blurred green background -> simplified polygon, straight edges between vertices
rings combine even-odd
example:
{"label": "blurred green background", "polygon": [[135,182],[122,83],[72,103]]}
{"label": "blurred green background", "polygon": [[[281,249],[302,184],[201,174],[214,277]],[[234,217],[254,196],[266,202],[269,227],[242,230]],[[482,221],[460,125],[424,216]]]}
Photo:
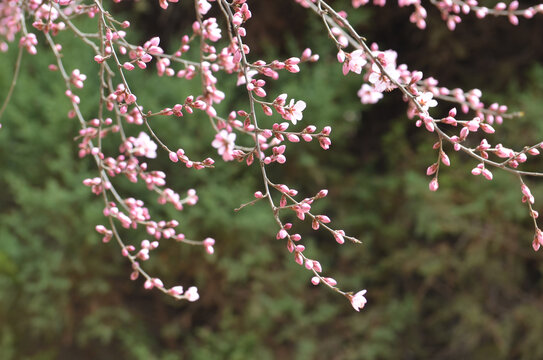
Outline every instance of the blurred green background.
{"label": "blurred green background", "polygon": [[[201,202],[177,215],[170,207],[159,207],[142,185],[117,182],[125,196],[141,196],[154,215],[181,220],[180,230],[192,238],[216,237],[215,255],[209,256],[203,250],[163,241],[147,266],[148,272],[159,275],[169,284],[198,285],[201,297],[197,303],[176,302],[156,291],[144,291],[141,281],[129,281],[129,265],[113,242],[104,246],[93,226],[105,222],[101,213],[102,201],[80,182],[96,175],[91,159],[78,160],[76,141],[78,124],[65,116],[70,107],[58,74],[45,70],[52,59],[43,47],[37,56],[26,56],[14,97],[3,118],[0,137],[0,359],[416,359],[543,359],[543,258],[531,249],[533,228],[515,177],[495,171],[492,183],[469,174],[476,162],[447,148],[453,167],[441,170],[439,192],[429,193],[425,170],[438,156],[431,147],[435,138],[405,118],[405,105],[396,91],[374,106],[361,105],[356,95],[362,81],[355,76],[343,77],[333,49],[318,21],[294,3],[269,1],[252,4],[254,19],[247,24],[252,59],[297,56],[308,46],[321,55],[319,63],[303,65],[301,74],[285,74],[267,89],[272,96],[285,92],[308,103],[302,124],[332,125],[332,149],[324,153],[316,143],[288,145],[286,165],[271,168],[272,179],[298,188],[304,197],[328,187],[329,197],[317,204],[319,211],[330,215],[336,225],[364,241],[362,245],[338,245],[327,235],[299,225],[310,256],[319,259],[328,275],[336,278],[345,289],[368,289],[368,307],[356,314],[346,299],[309,282],[310,273],[294,263],[282,243],[274,239],[277,230],[265,203],[237,212],[232,211],[262,187],[255,167],[217,161],[215,169],[196,172],[172,166],[164,153],[148,164],[155,169],[167,168],[169,185],[180,192],[195,187]],[[504,19],[477,21],[468,16],[454,33],[449,32],[435,9],[429,9],[429,28],[422,32],[407,22],[410,11],[391,4],[383,9],[368,8],[350,12],[350,19],[367,39],[399,51],[399,62],[439,79],[444,87],[483,88],[486,103],[497,101],[526,112],[526,117],[505,122],[488,141],[516,148],[542,140],[543,132],[543,48],[537,46],[543,33],[543,20],[540,16],[515,28]],[[132,40],[139,42],[159,34],[169,48],[177,47],[182,30],[191,24],[185,17],[187,4],[160,12],[146,1],[116,9],[138,26]],[[174,147],[184,147],[195,158],[218,157],[210,144],[214,136],[205,118],[196,115],[152,120],[160,136]],[[157,109],[179,102],[198,89],[198,84],[140,75],[129,77],[133,90],[146,108]],[[64,60],[69,69],[78,68],[89,76],[81,95],[83,112],[89,117],[96,117],[96,66],[88,60],[93,56],[68,34],[63,34]],[[226,77],[219,87],[229,98],[218,109],[224,111],[245,106],[242,92]],[[12,45],[0,69],[0,98],[4,98],[11,79],[16,47]],[[536,209],[543,196],[543,183],[527,180],[536,198]],[[129,241],[140,242],[145,233],[127,233]],[[527,168],[539,170],[543,164],[534,160]],[[436,116],[449,110],[444,106],[433,110]],[[347,8],[348,1],[334,1],[339,8]],[[142,129],[128,126],[133,136]]]}

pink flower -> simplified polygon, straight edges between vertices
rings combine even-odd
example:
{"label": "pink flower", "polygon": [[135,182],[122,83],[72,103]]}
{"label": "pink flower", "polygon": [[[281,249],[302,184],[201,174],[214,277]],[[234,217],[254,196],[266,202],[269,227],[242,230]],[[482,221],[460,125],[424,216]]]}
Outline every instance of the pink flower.
{"label": "pink flower", "polygon": [[378,65],[374,63],[372,66],[372,71],[368,79],[369,82],[373,84],[375,91],[382,92],[386,90],[390,90],[396,87],[391,80],[397,80],[400,75],[393,63],[384,67],[385,72],[389,75],[382,74]]}
{"label": "pink flower", "polygon": [[426,92],[422,94],[418,96],[417,96],[416,100],[422,108],[423,110],[427,111],[430,107],[434,107],[437,105],[437,101],[433,99],[433,93],[429,92]]}
{"label": "pink flower", "polygon": [[205,38],[207,38],[212,41],[214,42],[218,41],[221,37],[221,30],[219,27],[215,18],[210,18],[205,20],[204,20],[202,24],[202,32]]}
{"label": "pink flower", "polygon": [[133,140],[134,147],[133,151],[136,156],[144,156],[148,158],[156,158],[157,154],[156,152],[157,148],[157,144],[151,140],[149,136],[144,132],[140,132],[139,137]]}
{"label": "pink flower", "polygon": [[377,103],[382,97],[383,99],[383,95],[381,92],[375,91],[373,87],[369,85],[364,83],[360,89],[357,94],[363,104],[372,104]]}
{"label": "pink flower", "polygon": [[295,125],[298,121],[302,119],[303,117],[302,111],[306,108],[306,104],[303,100],[298,100],[295,104],[293,99],[292,98],[288,107],[285,107],[285,112],[282,116],[285,120],[289,120]]}
{"label": "pink flower", "polygon": [[219,155],[221,155],[224,161],[230,161],[234,159],[233,153],[235,144],[234,142],[236,138],[236,133],[229,133],[224,129],[217,133],[211,145],[218,150]]}
{"label": "pink flower", "polygon": [[202,15],[204,15],[210,10],[211,6],[206,0],[198,0],[198,12]]}
{"label": "pink flower", "polygon": [[351,53],[346,55],[346,59],[343,65],[343,74],[346,75],[350,71],[360,74],[364,65],[368,62],[365,59],[363,50],[356,50]]}
{"label": "pink flower", "polygon": [[234,25],[238,26],[252,17],[252,14],[248,7],[249,6],[245,3],[244,3],[239,10],[235,13],[233,17],[233,21]]}
{"label": "pink flower", "polygon": [[367,299],[363,296],[366,294],[367,290],[361,290],[353,296],[350,297],[350,300],[353,307],[356,311],[360,311],[360,309],[364,308],[364,307],[367,302]]}

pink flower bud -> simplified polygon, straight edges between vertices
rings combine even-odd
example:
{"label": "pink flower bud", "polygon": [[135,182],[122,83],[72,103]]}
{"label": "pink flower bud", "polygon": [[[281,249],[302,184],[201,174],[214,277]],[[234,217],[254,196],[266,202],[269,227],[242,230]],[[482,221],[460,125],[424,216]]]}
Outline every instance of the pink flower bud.
{"label": "pink flower bud", "polygon": [[543,232],[539,229],[537,229],[536,234],[536,238],[539,244],[542,245],[543,245]]}
{"label": "pink flower bud", "polygon": [[441,152],[441,156],[440,157],[443,164],[447,166],[450,166],[450,160],[448,156],[447,156],[445,152]]}
{"label": "pink flower bud", "polygon": [[100,55],[96,55],[94,58],[94,60],[98,63],[102,63],[107,59],[105,58],[104,57]]}
{"label": "pink flower bud", "polygon": [[515,26],[517,26],[519,24],[519,20],[517,16],[513,15],[509,15],[508,18],[511,24]]}
{"label": "pink flower bud", "polygon": [[317,214],[316,219],[323,223],[330,223],[331,221],[329,217],[325,215],[318,215]]}
{"label": "pink flower bud", "polygon": [[439,187],[438,181],[436,177],[434,177],[429,184],[429,187],[430,191],[437,191]]}
{"label": "pink flower bud", "polygon": [[491,180],[493,179],[493,175],[489,170],[485,168],[485,169],[482,170],[482,174],[486,179],[490,181]]}
{"label": "pink flower bud", "polygon": [[303,259],[302,255],[298,252],[296,252],[295,255],[295,262],[299,264],[299,265],[303,265]]}
{"label": "pink flower bud", "polygon": [[483,131],[491,134],[495,132],[495,130],[492,126],[485,123],[481,123],[480,126]]}
{"label": "pink flower bud", "polygon": [[460,137],[461,139],[465,139],[469,134],[469,129],[466,127],[465,127],[461,129],[460,133]]}
{"label": "pink flower bud", "polygon": [[290,142],[299,142],[300,140],[298,136],[294,134],[289,134],[288,133],[287,138]]}
{"label": "pink flower bud", "polygon": [[153,278],[152,281],[154,286],[158,288],[162,288],[164,287],[163,283],[160,279],[156,278]]}
{"label": "pink flower bud", "polygon": [[176,296],[182,295],[183,293],[183,287],[181,286],[175,286],[168,290],[169,295],[170,294]]}
{"label": "pink flower bud", "polygon": [[303,245],[296,245],[295,247],[295,251],[300,253],[304,251],[305,251],[305,246]]}
{"label": "pink flower bud", "polygon": [[170,152],[169,155],[169,159],[173,162],[175,163],[178,162],[179,159],[176,153],[174,152]]}
{"label": "pink flower bud", "polygon": [[344,244],[345,241],[343,235],[345,235],[343,231],[339,230],[341,231],[334,231],[333,235],[337,243],[342,244]]}
{"label": "pink flower bud", "polygon": [[294,250],[294,244],[293,242],[289,240],[288,242],[287,240],[287,249],[291,254]]}
{"label": "pink flower bud", "polygon": [[152,281],[150,280],[146,280],[144,284],[144,288],[148,290],[152,289],[154,286]]}
{"label": "pink flower bud", "polygon": [[426,174],[429,176],[432,175],[436,172],[438,167],[438,163],[435,163],[433,164],[427,168]]}
{"label": "pink flower bud", "polygon": [[203,245],[206,246],[213,246],[215,243],[215,239],[211,238],[207,237],[209,238],[207,238],[203,241]]}
{"label": "pink flower bud", "polygon": [[321,190],[320,190],[318,194],[314,197],[317,199],[326,197],[328,193],[328,190],[327,189],[323,189]]}
{"label": "pink flower bud", "polygon": [[410,83],[415,83],[419,81],[423,78],[423,73],[419,71],[414,71],[412,74],[411,80]]}
{"label": "pink flower bud", "polygon": [[346,57],[344,52],[342,50],[339,50],[338,54],[337,52],[337,58],[338,62],[343,63],[345,61],[345,57]]}
{"label": "pink flower bud", "polygon": [[[296,234],[291,235],[290,239],[291,238],[294,241],[300,241],[302,237],[301,236],[301,235],[296,233]],[[301,251],[303,251],[302,249]]]}
{"label": "pink flower bud", "polygon": [[126,103],[129,104],[130,104],[134,103],[137,99],[135,95],[133,94],[129,94],[126,99]]}
{"label": "pink flower bud", "polygon": [[126,62],[123,64],[123,68],[124,68],[129,71],[133,70],[135,67],[132,63]]}
{"label": "pink flower bud", "polygon": [[540,246],[539,242],[537,240],[535,236],[532,242],[532,246],[534,250],[535,251],[537,252],[539,250]]}
{"label": "pink flower bud", "polygon": [[193,286],[188,288],[184,295],[187,300],[191,302],[197,301],[199,299],[199,295],[196,287]]}
{"label": "pink flower bud", "polygon": [[282,229],[277,233],[276,238],[279,239],[283,239],[288,236],[288,232],[284,229]]}

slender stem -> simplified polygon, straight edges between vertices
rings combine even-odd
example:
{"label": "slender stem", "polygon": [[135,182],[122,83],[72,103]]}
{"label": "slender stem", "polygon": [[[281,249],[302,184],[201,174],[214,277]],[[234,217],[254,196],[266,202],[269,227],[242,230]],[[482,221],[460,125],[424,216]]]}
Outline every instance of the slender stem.
{"label": "slender stem", "polygon": [[6,97],[0,109],[0,118],[1,120],[2,116],[10,101],[16,85],[20,70],[22,61],[24,47],[20,46],[19,48],[17,57],[15,65],[13,78],[9,89]]}

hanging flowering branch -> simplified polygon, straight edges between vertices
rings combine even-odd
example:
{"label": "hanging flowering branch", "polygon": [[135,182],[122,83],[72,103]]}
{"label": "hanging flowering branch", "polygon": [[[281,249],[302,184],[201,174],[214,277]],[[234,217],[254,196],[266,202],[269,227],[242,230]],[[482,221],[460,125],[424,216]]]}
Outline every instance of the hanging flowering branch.
{"label": "hanging flowering branch", "polygon": [[[169,55],[162,47],[160,38],[154,37],[142,44],[132,44],[126,39],[131,23],[116,19],[107,9],[108,3],[101,0],[8,0],[0,3],[0,50],[5,51],[9,43],[18,42],[20,48],[16,68],[16,74],[24,51],[36,55],[38,37],[27,29],[27,22],[32,24],[32,31],[40,32],[57,60],[49,69],[58,71],[66,87],[65,93],[72,106],[68,116],[79,122],[79,156],[93,158],[97,168],[96,177],[82,181],[93,193],[102,197],[107,223],[95,226],[105,243],[114,239],[131,265],[131,280],[143,277],[145,289],[155,288],[178,299],[198,300],[197,287],[191,286],[186,290],[180,285],[166,286],[160,279],[149,274],[142,267],[162,241],[174,241],[204,247],[207,253],[213,254],[215,239],[190,240],[180,230],[176,219],[158,219],[152,216],[142,200],[120,193],[115,186],[124,177],[131,183],[143,182],[163,206],[169,204],[181,212],[186,205],[195,205],[198,200],[195,190],[189,188],[184,196],[167,186],[165,172],[149,168],[145,158],[167,157],[171,162],[184,165],[179,171],[212,171],[214,159],[195,160],[176,144],[166,144],[151,118],[158,116],[180,117],[197,112],[204,112],[216,134],[210,145],[225,162],[236,160],[259,168],[263,187],[255,190],[254,199],[240,205],[239,210],[260,201],[267,202],[276,225],[276,238],[282,242],[294,261],[309,270],[313,285],[322,284],[347,298],[357,312],[366,305],[365,290],[354,292],[342,290],[334,279],[326,275],[319,261],[306,255],[303,236],[295,231],[299,222],[309,222],[314,230],[327,232],[331,240],[340,244],[361,242],[334,226],[329,216],[315,212],[312,204],[328,195],[326,188],[304,198],[294,186],[270,178],[268,168],[287,161],[288,144],[300,142],[317,143],[324,151],[331,148],[331,126],[320,129],[305,120],[304,111],[312,99],[295,99],[285,93],[268,94],[269,83],[285,73],[302,73],[303,63],[316,61],[320,58],[308,48],[298,57],[268,61],[252,58],[249,47],[244,40],[248,35],[244,24],[253,17],[247,0],[194,0],[195,20],[189,33],[181,36],[180,47]],[[534,250],[543,245],[543,235],[537,223],[538,212],[531,207],[536,202],[524,180],[525,176],[543,176],[539,173],[519,170],[520,165],[539,153],[540,143],[526,146],[516,151],[499,144],[492,146],[484,137],[476,147],[470,147],[466,141],[474,133],[495,133],[494,125],[521,114],[509,112],[506,106],[495,103],[488,106],[481,101],[482,93],[477,89],[466,91],[438,86],[438,81],[397,62],[398,56],[394,50],[380,50],[377,44],[368,42],[349,24],[346,11],[338,11],[322,0],[294,0],[322,20],[323,27],[337,49],[337,57],[343,76],[359,76],[362,84],[358,94],[362,103],[373,104],[381,100],[386,92],[398,89],[407,103],[407,115],[415,124],[436,136],[437,160],[427,168],[430,191],[438,190],[440,165],[451,166],[447,148],[466,153],[477,161],[472,173],[492,180],[492,169],[497,168],[512,173],[519,179],[522,199],[527,205],[535,227]],[[186,94],[180,103],[162,105],[161,109],[145,109],[125,76],[127,72],[151,71],[153,64],[158,77],[175,77],[180,81],[200,78],[201,93]],[[73,59],[65,59],[57,33],[70,31],[94,52],[93,61],[98,64],[99,98],[93,118],[87,118],[80,112],[78,90],[84,87],[87,76],[72,65]],[[517,25],[519,16],[530,18],[543,11],[543,4],[520,9],[518,2],[500,3],[491,9],[478,5],[478,1],[430,0],[430,4],[437,7],[451,30],[471,11],[481,18],[488,16],[506,16],[513,25]],[[235,76],[237,85],[246,89],[244,105],[220,115],[215,107],[229,95],[221,91],[216,74],[220,72]],[[422,29],[426,26],[426,10],[420,0],[398,0],[398,6],[414,6],[410,21]],[[149,236],[135,244],[126,242],[120,237],[119,228],[131,229],[144,228]],[[454,104],[445,118],[434,118],[430,111],[440,101]],[[78,17],[91,17],[96,25],[94,33],[85,33],[75,24]],[[188,1],[158,0],[163,10],[172,5],[189,7]],[[1,116],[16,84],[16,75],[0,112]],[[116,153],[106,153],[105,142],[116,144]],[[140,129],[137,137],[125,135],[128,127]],[[369,4],[369,0],[352,0],[354,8]],[[207,15],[216,6],[220,19]],[[190,58],[190,48],[198,49],[197,57]],[[373,0],[374,5],[385,6],[385,0]],[[296,216],[297,222],[285,221],[292,214]]]}

